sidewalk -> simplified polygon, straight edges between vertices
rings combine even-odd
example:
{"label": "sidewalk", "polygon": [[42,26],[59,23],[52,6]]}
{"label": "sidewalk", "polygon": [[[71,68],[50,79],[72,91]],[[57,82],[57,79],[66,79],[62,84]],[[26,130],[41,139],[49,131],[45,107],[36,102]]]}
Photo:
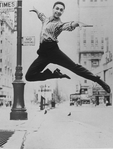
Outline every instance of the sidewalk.
{"label": "sidewalk", "polygon": [[[91,107],[92,108],[84,107],[77,107],[79,108],[69,106],[68,102],[64,102],[63,104],[57,105],[55,109],[48,109],[47,114],[44,114],[44,110],[42,111],[41,112],[38,106],[33,106],[31,105],[27,107],[28,119],[29,120],[25,120],[19,121],[9,120],[10,116],[11,109],[0,109],[2,113],[4,112],[5,114],[1,116],[0,123],[0,129],[5,130],[14,130],[15,132],[6,144],[0,149],[66,149],[85,148],[113,148],[113,137],[112,133],[109,132],[100,127],[96,127],[95,125],[91,125],[77,120],[77,116],[83,116],[87,114],[87,111],[92,111],[92,116],[99,113],[99,108],[101,108],[100,110],[104,109],[106,107],[96,107],[96,111],[95,112],[95,108]],[[111,119],[112,118],[113,108],[109,107],[110,108],[107,108],[105,113],[102,114],[105,119],[107,117],[103,114],[109,113],[110,114],[109,118]],[[103,118],[101,121],[101,114],[96,118],[100,120],[99,124],[103,123]],[[70,111],[72,112],[72,116],[67,116],[67,115]],[[105,123],[107,124],[106,120]]]}
{"label": "sidewalk", "polygon": [[22,147],[22,143],[23,143],[27,132],[29,131],[33,131],[34,129],[33,125],[31,124],[34,123],[36,117],[36,115],[38,119],[37,124],[38,125],[40,126],[40,124],[43,118],[44,112],[45,111],[40,111],[39,106],[40,105],[31,105],[27,107],[27,111],[26,111],[28,114],[28,120],[10,120],[10,116],[11,108],[9,107],[0,107],[0,114],[1,112],[0,121],[0,130],[5,131],[14,131],[14,133],[9,139],[6,144],[2,145],[4,146],[0,148],[1,149],[21,149]]}

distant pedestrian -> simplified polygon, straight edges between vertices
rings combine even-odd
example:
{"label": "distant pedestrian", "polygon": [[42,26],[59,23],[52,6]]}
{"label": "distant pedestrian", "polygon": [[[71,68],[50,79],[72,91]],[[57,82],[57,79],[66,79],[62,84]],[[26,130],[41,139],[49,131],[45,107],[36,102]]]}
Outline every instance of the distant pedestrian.
{"label": "distant pedestrian", "polygon": [[51,107],[54,108],[55,108],[56,102],[55,104],[55,100],[51,100]]}
{"label": "distant pedestrian", "polygon": [[57,64],[68,69],[74,73],[80,76],[98,83],[100,85],[109,93],[110,93],[110,88],[105,82],[101,80],[99,76],[96,76],[85,68],[83,67],[79,64],[74,63],[71,59],[60,50],[58,45],[58,41],[57,37],[59,36],[62,31],[72,31],[77,27],[86,27],[87,25],[83,23],[79,22],[72,21],[63,23],[60,18],[62,15],[65,9],[65,4],[61,2],[56,2],[53,6],[53,13],[51,17],[47,17],[42,13],[41,13],[36,9],[35,8],[29,12],[35,12],[42,23],[42,27],[40,37],[40,45],[38,51],[37,50],[38,55],[39,55],[31,65],[28,70],[25,77],[27,81],[43,81],[48,79],[59,78],[66,78],[70,79],[70,77],[68,75],[64,74],[61,73],[59,69],[57,69],[53,72],[52,72],[48,69],[44,70],[44,69],[49,63]]}
{"label": "distant pedestrian", "polygon": [[46,111],[45,109],[44,114],[47,114],[47,110]]}

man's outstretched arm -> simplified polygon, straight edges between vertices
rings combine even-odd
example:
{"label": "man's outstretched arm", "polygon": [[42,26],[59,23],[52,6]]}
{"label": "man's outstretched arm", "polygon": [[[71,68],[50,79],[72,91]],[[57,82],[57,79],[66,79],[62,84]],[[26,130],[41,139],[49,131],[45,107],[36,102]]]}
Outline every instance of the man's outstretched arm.
{"label": "man's outstretched arm", "polygon": [[45,20],[46,16],[42,13],[38,11],[34,6],[33,9],[28,12],[35,12],[40,20],[43,21]]}
{"label": "man's outstretched arm", "polygon": [[73,27],[81,27],[79,28],[86,27],[93,27],[93,25],[89,25],[81,22],[77,22],[73,21],[72,24]]}
{"label": "man's outstretched arm", "polygon": [[84,23],[80,22],[70,21],[72,22],[66,22],[61,24],[60,27],[61,29],[62,27],[62,31],[65,30],[69,31],[73,31],[76,27],[80,27],[81,30],[83,26],[84,27],[93,27],[93,25],[88,25]]}

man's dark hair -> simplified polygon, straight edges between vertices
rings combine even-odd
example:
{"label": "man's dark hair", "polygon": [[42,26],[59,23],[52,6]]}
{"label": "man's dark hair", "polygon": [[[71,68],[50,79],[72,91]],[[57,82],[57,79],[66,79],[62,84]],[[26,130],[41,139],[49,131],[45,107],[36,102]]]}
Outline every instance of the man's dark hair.
{"label": "man's dark hair", "polygon": [[64,8],[65,10],[65,4],[62,2],[58,1],[54,3],[53,8],[58,4],[62,5]]}

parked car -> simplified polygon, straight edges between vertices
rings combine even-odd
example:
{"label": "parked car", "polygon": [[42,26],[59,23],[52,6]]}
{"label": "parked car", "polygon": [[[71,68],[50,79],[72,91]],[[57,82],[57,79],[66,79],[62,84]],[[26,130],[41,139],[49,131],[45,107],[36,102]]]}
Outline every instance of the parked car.
{"label": "parked car", "polygon": [[80,98],[82,102],[82,104],[90,104],[90,99],[88,95],[89,94],[82,94],[81,93]]}
{"label": "parked car", "polygon": [[75,104],[76,103],[79,98],[80,100],[80,93],[73,93],[75,94],[70,94],[70,106]]}

